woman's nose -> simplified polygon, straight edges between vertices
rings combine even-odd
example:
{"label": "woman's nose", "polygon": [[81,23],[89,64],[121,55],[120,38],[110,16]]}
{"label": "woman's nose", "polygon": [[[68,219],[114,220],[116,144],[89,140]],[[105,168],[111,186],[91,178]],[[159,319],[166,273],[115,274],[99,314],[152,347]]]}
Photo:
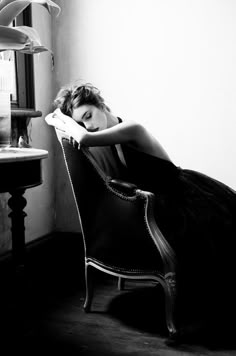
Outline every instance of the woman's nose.
{"label": "woman's nose", "polygon": [[93,124],[85,124],[87,132],[88,131],[93,132],[97,131],[97,128],[94,127]]}
{"label": "woman's nose", "polygon": [[90,131],[92,129],[92,125],[89,123],[85,123],[85,127],[87,131]]}

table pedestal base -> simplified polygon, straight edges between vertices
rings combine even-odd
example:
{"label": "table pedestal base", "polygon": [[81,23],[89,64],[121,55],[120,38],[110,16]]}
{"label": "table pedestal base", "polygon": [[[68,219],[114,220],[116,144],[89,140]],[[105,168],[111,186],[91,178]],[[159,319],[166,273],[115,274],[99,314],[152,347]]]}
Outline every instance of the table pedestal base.
{"label": "table pedestal base", "polygon": [[8,201],[8,204],[12,211],[10,212],[9,217],[11,218],[12,224],[11,230],[12,232],[12,246],[13,262],[17,267],[24,266],[25,254],[25,232],[24,219],[27,215],[23,210],[27,203],[26,199],[23,196],[25,189],[16,189],[18,190],[10,191],[11,197]]}
{"label": "table pedestal base", "polygon": [[1,166],[0,183],[0,193],[9,192],[11,196],[7,203],[12,210],[9,214],[12,224],[11,228],[12,234],[12,248],[13,264],[17,267],[24,266],[25,258],[25,229],[24,220],[27,214],[24,211],[27,202],[23,195],[26,189],[32,188],[41,184],[42,182],[42,176],[41,161],[48,156],[48,152],[44,150],[29,148],[20,148],[10,147],[8,148],[0,149],[0,162]]}

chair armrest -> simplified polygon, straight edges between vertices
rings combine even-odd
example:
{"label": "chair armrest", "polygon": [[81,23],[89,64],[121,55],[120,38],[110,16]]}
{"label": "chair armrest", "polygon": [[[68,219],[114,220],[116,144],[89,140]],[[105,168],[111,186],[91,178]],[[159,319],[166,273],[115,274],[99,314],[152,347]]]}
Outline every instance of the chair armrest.
{"label": "chair armrest", "polygon": [[108,181],[109,186],[114,189],[119,191],[119,192],[124,194],[126,195],[130,195],[132,196],[136,194],[136,191],[138,188],[135,184],[118,179],[112,179]]}

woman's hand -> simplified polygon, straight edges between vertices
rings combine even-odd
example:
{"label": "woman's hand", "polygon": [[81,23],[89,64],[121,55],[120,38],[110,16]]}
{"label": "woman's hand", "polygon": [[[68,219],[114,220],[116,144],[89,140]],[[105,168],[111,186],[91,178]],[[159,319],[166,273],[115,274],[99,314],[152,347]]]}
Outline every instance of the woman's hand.
{"label": "woman's hand", "polygon": [[64,129],[64,131],[67,127],[67,129],[72,125],[76,124],[76,122],[70,117],[62,113],[60,109],[58,107],[53,113],[49,114],[46,116],[45,120],[48,124],[53,126],[59,129]]}
{"label": "woman's hand", "polygon": [[77,141],[78,144],[80,144],[87,133],[87,130],[83,127],[78,124],[75,120],[68,116],[63,114],[59,108],[52,113],[46,116],[45,121],[50,125],[56,127],[56,128],[65,132],[71,137],[71,142]]}
{"label": "woman's hand", "polygon": [[46,120],[47,124],[53,126],[58,129],[64,131],[66,131],[66,127],[65,122],[59,119],[55,112],[48,114],[45,118],[45,122]]}

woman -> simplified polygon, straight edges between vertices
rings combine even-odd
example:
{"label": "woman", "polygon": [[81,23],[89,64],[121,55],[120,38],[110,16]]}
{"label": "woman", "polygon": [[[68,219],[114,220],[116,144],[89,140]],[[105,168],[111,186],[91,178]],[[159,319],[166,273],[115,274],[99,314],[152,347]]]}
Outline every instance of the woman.
{"label": "woman", "polygon": [[235,295],[233,286],[234,274],[234,261],[236,222],[236,192],[229,187],[214,179],[195,171],[176,167],[160,143],[139,123],[128,120],[122,120],[114,115],[106,105],[98,89],[89,84],[60,89],[55,101],[56,110],[46,117],[46,122],[66,132],[74,143],[87,146],[94,146],[115,145],[122,163],[126,165],[135,183],[143,189],[153,192],[156,196],[155,215],[159,226],[163,234],[175,251],[178,263],[177,275],[176,320],[180,331],[191,332],[196,328],[218,328],[223,320],[234,319],[234,301]]}

